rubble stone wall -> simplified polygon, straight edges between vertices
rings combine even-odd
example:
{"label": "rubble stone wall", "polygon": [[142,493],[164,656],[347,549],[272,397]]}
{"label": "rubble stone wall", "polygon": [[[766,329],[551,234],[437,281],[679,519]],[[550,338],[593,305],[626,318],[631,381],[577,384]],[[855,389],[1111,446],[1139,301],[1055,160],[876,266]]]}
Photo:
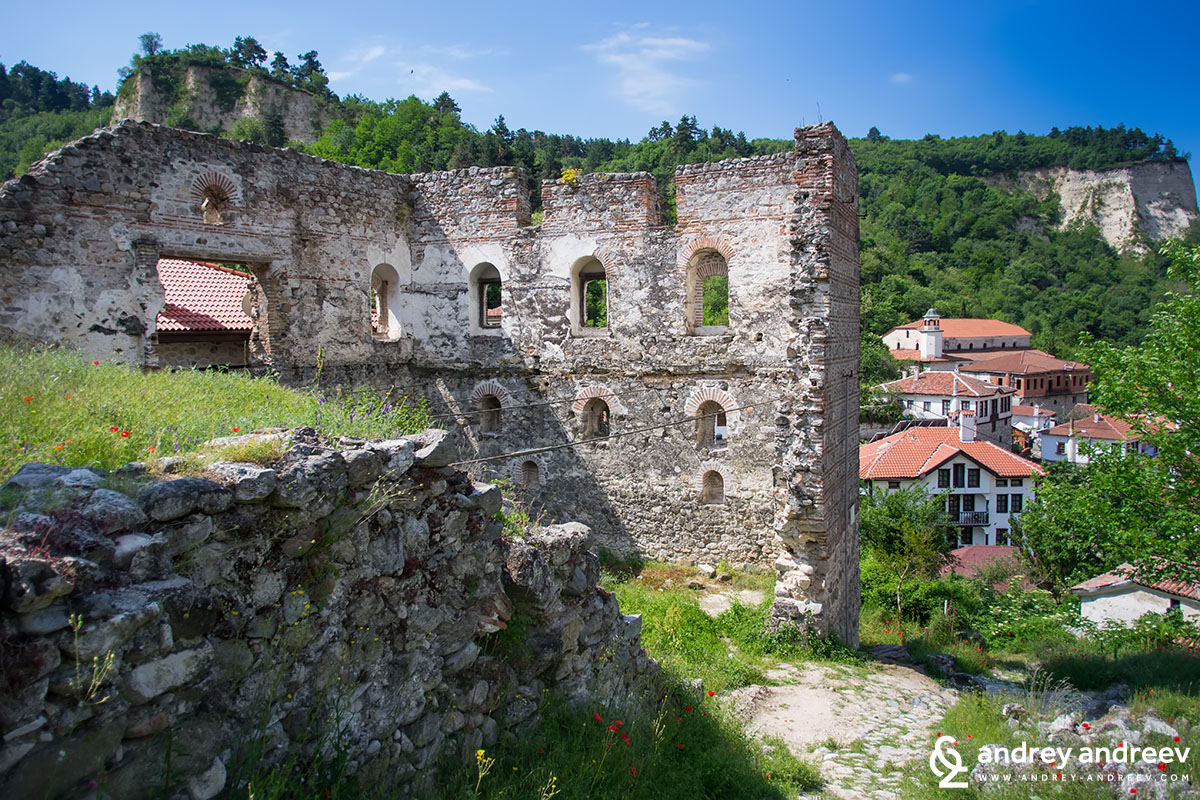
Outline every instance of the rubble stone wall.
{"label": "rubble stone wall", "polygon": [[[94,358],[117,358],[154,367],[164,363],[152,329],[163,295],[153,267],[162,255],[246,263],[253,270],[251,359],[294,382],[312,381],[320,362],[323,381],[377,386],[428,398],[440,424],[453,428],[465,459],[490,458],[533,448],[542,452],[467,465],[483,480],[505,478],[551,522],[583,519],[606,547],[665,558],[767,565],[783,550],[785,571],[812,570],[805,585],[785,589],[780,614],[855,641],[858,604],[855,509],[858,345],[856,171],[844,139],[831,123],[798,130],[793,152],[679,168],[676,175],[677,225],[663,225],[652,175],[595,175],[544,183],[542,224],[532,227],[524,175],[512,168],[479,168],[406,176],[363,170],[295,154],[142,124],[125,123],[67,146],[0,192],[1,330],[76,344]],[[729,324],[698,326],[696,286],[701,263],[728,272]],[[581,270],[603,269],[607,290],[607,328],[583,326]],[[496,328],[481,324],[478,275],[494,269],[502,281],[502,319]],[[602,397],[610,412],[607,442],[585,445],[585,400]],[[727,436],[714,446],[701,441],[695,416],[709,400],[727,416]],[[371,332],[369,303],[372,274],[386,280],[387,331]],[[502,405],[494,430],[478,411],[488,395]],[[716,503],[704,500],[705,475],[723,485]],[[223,199],[214,219],[202,204],[214,186]]]}
{"label": "rubble stone wall", "polygon": [[320,732],[339,729],[353,768],[408,782],[430,775],[438,756],[490,746],[504,730],[519,731],[548,696],[601,706],[640,701],[656,688],[657,668],[640,647],[641,618],[621,615],[614,597],[597,587],[600,566],[585,525],[549,527],[525,539],[502,539],[500,491],[446,466],[458,456],[441,430],[390,442],[345,443],[335,450],[301,430],[281,464],[272,469],[246,464],[217,463],[205,477],[155,481],[139,474],[27,464],[2,487],[6,526],[0,537],[0,639],[5,683],[0,688],[0,796],[50,798],[84,796],[90,786],[106,797],[141,798],[160,786],[169,757],[174,782],[168,794],[202,800],[233,786],[238,757],[261,745],[267,761],[317,757]]}

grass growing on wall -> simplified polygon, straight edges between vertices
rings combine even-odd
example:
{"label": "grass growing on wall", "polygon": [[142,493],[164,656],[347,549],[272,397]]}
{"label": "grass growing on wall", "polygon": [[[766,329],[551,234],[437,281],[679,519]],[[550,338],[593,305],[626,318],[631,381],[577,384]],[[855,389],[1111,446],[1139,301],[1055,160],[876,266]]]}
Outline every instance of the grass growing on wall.
{"label": "grass growing on wall", "polygon": [[318,393],[285,387],[270,377],[254,377],[215,370],[145,372],[122,365],[87,360],[77,352],[55,348],[36,348],[0,345],[0,476],[8,476],[23,463],[35,461],[73,466],[118,467],[126,463],[192,452],[207,440],[270,427],[312,426],[329,438],[344,435],[381,439],[418,431],[429,425],[423,401],[376,392],[343,392],[340,387]]}

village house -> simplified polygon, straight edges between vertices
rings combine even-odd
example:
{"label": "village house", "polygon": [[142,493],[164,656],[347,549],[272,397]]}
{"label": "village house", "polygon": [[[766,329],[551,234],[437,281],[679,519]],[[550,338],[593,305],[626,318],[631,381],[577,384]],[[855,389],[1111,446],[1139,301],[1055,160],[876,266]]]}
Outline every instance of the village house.
{"label": "village house", "polygon": [[165,293],[165,303],[156,318],[152,341],[159,355],[161,367],[243,367],[248,363],[249,343],[254,321],[246,309],[252,276],[248,273],[211,263],[174,258],[161,258],[157,264],[157,273]]}
{"label": "village house", "polygon": [[1014,390],[1010,387],[993,385],[975,378],[961,375],[956,371],[944,372],[939,371],[918,373],[877,387],[898,400],[905,416],[916,419],[956,420],[960,411],[975,411],[976,435],[1005,447],[1011,443],[1012,433],[1011,421]]}
{"label": "village house", "polygon": [[1091,454],[1098,448],[1106,448],[1113,452],[1128,454],[1139,453],[1149,455],[1157,455],[1157,449],[1140,439],[1142,435],[1131,423],[1100,413],[1096,406],[1080,404],[1073,411],[1070,420],[1039,432],[1042,460],[1055,462],[1064,461],[1076,464],[1087,464]]}
{"label": "village house", "polygon": [[1039,466],[994,443],[976,439],[974,411],[964,411],[959,414],[960,426],[948,428],[913,428],[864,445],[860,448],[859,475],[869,492],[898,490],[920,485],[931,495],[944,495],[948,524],[956,528],[959,545],[1009,545],[1013,521],[1034,494],[1033,479],[1044,472]]}
{"label": "village house", "polygon": [[926,362],[929,369],[939,369],[933,364],[946,364],[946,369],[951,368],[954,363],[969,359],[976,354],[1002,350],[1026,349],[1030,347],[1031,334],[1019,326],[993,319],[941,318],[936,309],[930,308],[922,320],[912,322],[891,329],[881,337],[897,360]]}
{"label": "village house", "polygon": [[1082,616],[1101,625],[1109,621],[1118,621],[1128,626],[1147,613],[1163,613],[1179,608],[1186,620],[1200,618],[1200,588],[1196,583],[1172,579],[1153,580],[1136,577],[1132,564],[1124,563],[1110,571],[1073,586],[1070,591],[1080,598]]}
{"label": "village house", "polygon": [[1089,366],[1080,362],[1062,360],[1034,348],[1021,351],[990,355],[961,367],[962,372],[999,385],[1013,387],[1023,404],[1038,404],[1063,416],[1078,404],[1088,402],[1088,385],[1092,378]]}

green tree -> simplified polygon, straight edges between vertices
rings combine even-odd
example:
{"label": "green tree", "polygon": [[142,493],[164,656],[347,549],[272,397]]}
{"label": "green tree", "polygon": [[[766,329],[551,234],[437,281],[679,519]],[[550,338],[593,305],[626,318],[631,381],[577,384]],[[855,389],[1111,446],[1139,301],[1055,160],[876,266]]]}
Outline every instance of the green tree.
{"label": "green tree", "polygon": [[289,80],[291,73],[291,68],[285,55],[279,51],[275,51],[271,62],[270,73],[272,77],[285,82]]}
{"label": "green tree", "polygon": [[143,55],[149,57],[159,54],[162,50],[162,38],[158,33],[149,32],[139,35],[139,45]]}
{"label": "green tree", "polygon": [[433,102],[434,109],[442,113],[460,113],[461,110],[459,106],[447,92],[443,91]]}
{"label": "green tree", "polygon": [[230,63],[245,69],[261,65],[267,60],[267,53],[254,37],[240,37],[235,37],[235,43],[229,54]]}

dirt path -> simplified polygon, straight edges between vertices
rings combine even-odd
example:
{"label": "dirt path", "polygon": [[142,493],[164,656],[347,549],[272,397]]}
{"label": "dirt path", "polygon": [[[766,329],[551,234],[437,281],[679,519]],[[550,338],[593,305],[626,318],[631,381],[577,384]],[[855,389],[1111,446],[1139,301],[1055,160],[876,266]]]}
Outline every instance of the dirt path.
{"label": "dirt path", "polygon": [[928,759],[927,743],[934,727],[957,697],[956,691],[944,687],[911,666],[888,664],[855,665],[805,664],[798,667],[786,665],[769,673],[767,678],[779,685],[746,687],[732,693],[751,733],[780,737],[794,754],[820,763],[826,785],[822,793],[833,798],[889,800],[898,796],[903,766],[914,759]]}

